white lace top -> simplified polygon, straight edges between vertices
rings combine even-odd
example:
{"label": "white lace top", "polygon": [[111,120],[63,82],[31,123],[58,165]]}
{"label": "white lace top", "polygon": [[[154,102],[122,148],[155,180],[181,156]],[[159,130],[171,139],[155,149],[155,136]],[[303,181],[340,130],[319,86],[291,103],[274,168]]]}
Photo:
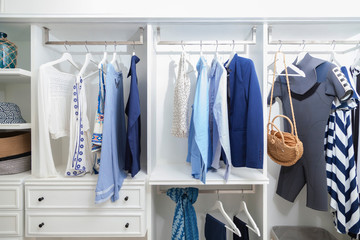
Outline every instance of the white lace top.
{"label": "white lace top", "polygon": [[45,64],[40,67],[39,71],[38,90],[38,116],[39,124],[38,128],[39,140],[39,158],[40,164],[36,164],[37,168],[31,170],[35,176],[42,177],[52,177],[57,176],[57,174],[54,163],[50,141],[50,134],[53,139],[57,139],[69,135],[69,125],[72,88],[77,76],[71,74],[62,72],[53,67],[52,65]]}
{"label": "white lace top", "polygon": [[185,53],[183,52],[180,58],[178,74],[177,79],[175,84],[174,101],[173,115],[172,134],[177,137],[183,137],[183,138],[187,137],[188,133],[189,124],[188,123],[188,110],[190,91],[190,85],[191,85],[186,66],[187,62]]}

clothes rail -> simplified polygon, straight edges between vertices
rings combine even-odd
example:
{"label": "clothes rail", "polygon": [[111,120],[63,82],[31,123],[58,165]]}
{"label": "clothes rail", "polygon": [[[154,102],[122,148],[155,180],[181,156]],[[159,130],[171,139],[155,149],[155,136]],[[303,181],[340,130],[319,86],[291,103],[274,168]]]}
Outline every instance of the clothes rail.
{"label": "clothes rail", "polygon": [[255,45],[256,43],[256,26],[252,27],[251,32],[252,39],[247,41],[246,40],[242,41],[234,41],[236,40],[228,41],[161,41],[160,34],[160,27],[157,28],[157,45],[214,45],[212,46],[221,45]]}
{"label": "clothes rail", "polygon": [[276,45],[280,44],[287,45],[303,45],[301,44],[310,45],[335,45],[333,44],[340,45],[356,45],[360,44],[360,40],[295,40],[297,41],[291,40],[272,40],[272,28],[270,25],[268,28],[268,44],[271,45]]}
{"label": "clothes rail", "polygon": [[[309,45],[328,45],[332,46],[339,45],[354,45],[356,46],[346,50],[324,50],[308,51],[306,52],[323,53],[329,53],[334,52],[344,54],[355,50],[360,47],[360,40],[273,40],[272,37],[272,28],[270,25],[268,28],[268,45],[280,45],[280,49],[282,45],[300,45],[298,46],[304,45],[302,46]],[[290,53],[297,53],[302,51],[304,50],[290,50],[288,51],[283,51],[281,52]],[[274,53],[277,51],[269,51],[269,53]]]}
{"label": "clothes rail", "polygon": [[[256,193],[255,189],[255,185],[251,185],[251,188],[247,188],[241,189],[238,188],[234,189],[199,189],[199,194],[252,194]],[[160,186],[157,186],[157,193],[160,194],[166,194],[167,190],[168,189],[161,189]]]}
{"label": "clothes rail", "polygon": [[49,35],[50,29],[45,27],[43,27],[45,32],[44,43],[46,45],[116,45],[142,45],[145,43],[143,42],[144,36],[143,38],[144,32],[144,28],[142,27],[139,28],[140,33],[140,37],[139,40],[135,41],[50,41],[49,39]]}

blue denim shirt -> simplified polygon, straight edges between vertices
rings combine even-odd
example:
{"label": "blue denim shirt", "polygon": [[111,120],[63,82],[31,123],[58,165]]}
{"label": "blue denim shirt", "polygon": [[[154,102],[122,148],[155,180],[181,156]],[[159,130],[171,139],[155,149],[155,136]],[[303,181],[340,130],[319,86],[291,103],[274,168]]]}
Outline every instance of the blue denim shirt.
{"label": "blue denim shirt", "polygon": [[220,164],[221,147],[224,151],[225,160],[226,165],[225,180],[227,180],[230,172],[231,157],[230,146],[230,140],[228,118],[227,90],[227,76],[226,71],[222,64],[215,58],[212,63],[211,68],[209,73],[210,85],[210,94],[209,98],[210,102],[210,117],[209,122],[213,125],[211,129],[212,129],[210,138],[212,139],[211,151],[212,161],[211,166],[216,169],[220,167],[219,162]]}
{"label": "blue denim shirt", "polygon": [[192,175],[194,178],[199,179],[204,183],[206,182],[206,174],[208,166],[209,156],[208,152],[209,150],[209,92],[208,69],[205,58],[201,57],[198,62],[197,65],[198,76],[197,81],[191,120],[190,124],[190,128],[188,142],[188,151],[187,162],[191,162],[192,170]]}

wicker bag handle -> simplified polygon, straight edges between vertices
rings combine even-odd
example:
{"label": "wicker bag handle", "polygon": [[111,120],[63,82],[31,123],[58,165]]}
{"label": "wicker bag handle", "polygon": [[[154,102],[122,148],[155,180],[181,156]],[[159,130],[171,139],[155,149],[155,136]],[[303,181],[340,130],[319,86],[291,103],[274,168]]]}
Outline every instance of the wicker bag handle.
{"label": "wicker bag handle", "polygon": [[[294,129],[292,121],[287,116],[283,115],[278,115],[274,117],[271,123],[270,121],[267,126],[268,127],[267,131],[269,132],[270,131],[269,127],[271,124],[271,130],[273,130],[273,128],[275,125],[274,122],[276,118],[281,117],[285,119],[289,122],[291,128],[291,132],[292,136],[294,133]],[[275,127],[277,131],[278,129],[278,131],[280,130],[276,127]]]}
{"label": "wicker bag handle", "polygon": [[[283,53],[283,61],[285,69],[285,73],[286,77],[287,85],[291,110],[293,122],[293,126],[290,124],[292,128],[294,127],[295,132],[295,136],[298,137],[297,129],[296,124],[294,112],[293,107],[291,94],[289,81],[286,63],[285,60],[285,56]],[[269,116],[268,122],[270,122],[271,113],[273,98],[273,94],[275,83],[276,65],[277,57],[279,53],[282,53],[279,50],[275,55],[274,64],[273,79],[272,86],[270,103]],[[277,115],[274,119],[280,116],[282,115]],[[268,130],[269,132],[269,127]]]}
{"label": "wicker bag handle", "polygon": [[285,139],[283,134],[281,130],[280,132],[280,130],[273,122],[269,122],[267,126],[268,127],[268,131],[269,129],[270,124],[272,129],[275,128],[279,133],[281,137],[283,143],[285,143]]}

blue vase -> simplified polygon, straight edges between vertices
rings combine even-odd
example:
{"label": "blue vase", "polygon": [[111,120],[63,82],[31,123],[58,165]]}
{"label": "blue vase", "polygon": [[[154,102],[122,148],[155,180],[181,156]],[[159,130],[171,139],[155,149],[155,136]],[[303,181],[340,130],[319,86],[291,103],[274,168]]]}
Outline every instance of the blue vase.
{"label": "blue vase", "polygon": [[3,32],[0,32],[0,68],[15,68],[17,64],[17,48],[15,44],[11,42],[6,38],[7,36],[7,34]]}

